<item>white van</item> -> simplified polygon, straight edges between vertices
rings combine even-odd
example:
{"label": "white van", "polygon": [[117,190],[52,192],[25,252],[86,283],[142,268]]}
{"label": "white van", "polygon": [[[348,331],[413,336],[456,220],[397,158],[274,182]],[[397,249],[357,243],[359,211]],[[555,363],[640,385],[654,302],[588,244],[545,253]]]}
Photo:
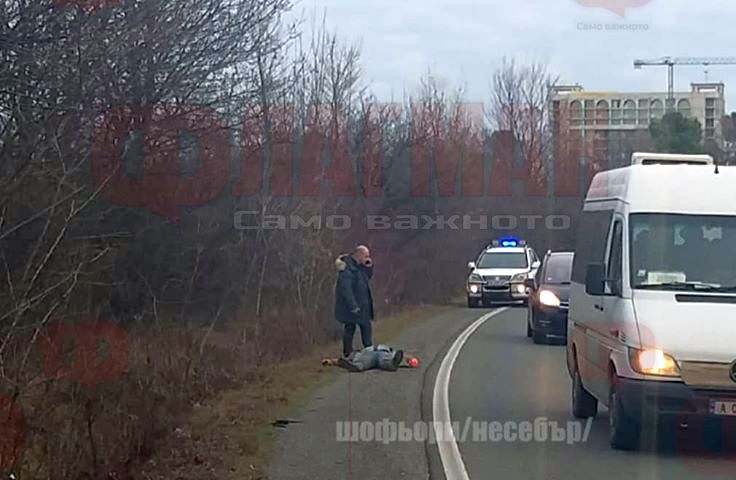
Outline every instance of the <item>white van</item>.
{"label": "white van", "polygon": [[736,167],[717,167],[710,156],[674,155],[636,153],[629,167],[598,173],[591,183],[579,222],[572,279],[568,328],[567,367],[572,379],[572,410],[577,418],[595,417],[599,401],[609,407],[610,444],[615,448],[636,449],[641,445],[643,429],[668,425],[685,428],[695,415],[709,422],[718,416],[722,421],[736,420]]}

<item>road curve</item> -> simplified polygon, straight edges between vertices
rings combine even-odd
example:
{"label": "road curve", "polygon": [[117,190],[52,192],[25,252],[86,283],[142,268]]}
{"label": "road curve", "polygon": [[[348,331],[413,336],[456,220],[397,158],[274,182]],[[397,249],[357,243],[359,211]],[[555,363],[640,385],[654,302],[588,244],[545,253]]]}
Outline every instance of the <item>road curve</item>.
{"label": "road curve", "polygon": [[[574,420],[570,413],[570,380],[566,370],[564,346],[535,346],[525,335],[526,310],[519,308],[512,308],[488,319],[469,336],[456,356],[449,381],[449,411],[451,420],[459,425],[462,431],[469,420],[466,436],[456,431],[458,450],[469,479],[486,480],[490,478],[556,480],[577,479],[639,479],[656,480],[698,479],[711,480],[736,478],[736,455],[732,450],[712,452],[695,445],[697,441],[685,436],[686,444],[678,436],[677,445],[686,445],[674,450],[647,452],[624,452],[611,450],[607,442],[607,410],[602,406],[596,419],[591,423],[587,439],[583,442],[579,434],[585,430],[585,421],[578,426],[580,430],[558,442],[540,435],[521,441],[513,430],[488,433],[497,425],[513,421],[518,429],[522,422],[556,423],[559,428]],[[446,478],[440,460],[440,467],[432,468],[432,479]],[[458,480],[449,475],[447,480]]]}

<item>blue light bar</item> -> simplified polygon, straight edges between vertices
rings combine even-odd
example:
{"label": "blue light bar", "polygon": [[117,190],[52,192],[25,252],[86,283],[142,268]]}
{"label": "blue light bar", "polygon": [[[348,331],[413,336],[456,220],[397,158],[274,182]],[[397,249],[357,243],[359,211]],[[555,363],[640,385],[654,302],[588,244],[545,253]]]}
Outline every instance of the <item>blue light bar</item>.
{"label": "blue light bar", "polygon": [[500,240],[500,243],[502,247],[515,247],[519,246],[519,242],[518,239],[512,237],[508,237]]}

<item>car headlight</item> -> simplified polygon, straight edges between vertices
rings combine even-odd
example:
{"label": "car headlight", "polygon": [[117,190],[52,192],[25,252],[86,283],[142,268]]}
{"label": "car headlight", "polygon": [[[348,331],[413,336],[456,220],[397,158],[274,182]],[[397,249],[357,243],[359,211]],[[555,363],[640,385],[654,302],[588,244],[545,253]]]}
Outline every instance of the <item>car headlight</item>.
{"label": "car headlight", "polygon": [[527,278],[527,274],[525,273],[521,273],[519,274],[513,275],[511,279],[511,283],[523,283],[525,282]]}
{"label": "car headlight", "polygon": [[558,297],[554,292],[547,290],[541,290],[539,294],[539,302],[543,305],[550,307],[560,307],[560,301]]}
{"label": "car headlight", "polygon": [[641,374],[674,377],[680,377],[680,372],[679,367],[675,359],[671,356],[658,349],[649,349],[645,350],[631,349],[629,352],[631,364],[634,370]]}
{"label": "car headlight", "polygon": [[478,274],[476,273],[472,273],[469,277],[468,281],[471,282],[473,282],[482,283],[483,281],[482,277]]}
{"label": "car headlight", "polygon": [[471,284],[469,287],[469,291],[472,293],[478,293],[479,289],[479,285],[475,284]]}

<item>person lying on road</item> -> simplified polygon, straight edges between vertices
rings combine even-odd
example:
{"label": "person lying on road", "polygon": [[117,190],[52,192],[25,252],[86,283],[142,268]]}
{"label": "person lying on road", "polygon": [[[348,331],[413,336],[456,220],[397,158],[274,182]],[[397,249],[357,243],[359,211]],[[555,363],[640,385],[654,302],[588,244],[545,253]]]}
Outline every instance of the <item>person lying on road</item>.
{"label": "person lying on road", "polygon": [[379,369],[389,371],[396,371],[403,360],[403,350],[395,350],[387,346],[381,344],[367,347],[360,351],[351,353],[347,358],[342,357],[337,360],[337,365],[352,372],[359,372],[372,369]]}

